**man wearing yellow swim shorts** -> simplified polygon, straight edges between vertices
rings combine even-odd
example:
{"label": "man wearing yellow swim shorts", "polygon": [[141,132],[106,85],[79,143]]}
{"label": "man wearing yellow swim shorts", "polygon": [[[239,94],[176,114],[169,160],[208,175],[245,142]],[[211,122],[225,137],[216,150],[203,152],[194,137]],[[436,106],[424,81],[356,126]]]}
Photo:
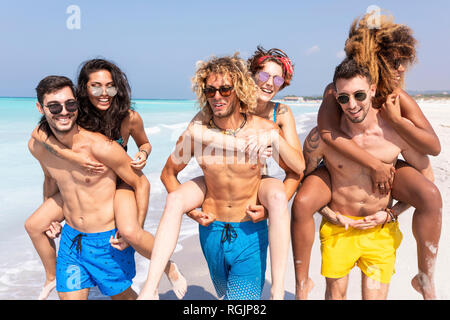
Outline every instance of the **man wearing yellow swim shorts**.
{"label": "man wearing yellow swim shorts", "polygon": [[[322,275],[326,277],[326,299],[345,299],[349,272],[356,265],[362,270],[362,299],[387,299],[390,279],[394,272],[396,250],[400,244],[402,236],[398,226],[397,217],[400,212],[397,208],[405,209],[404,205],[397,203],[394,210],[388,209],[392,203],[390,192],[380,193],[380,189],[373,190],[370,174],[368,169],[342,155],[322,141],[315,127],[309,134],[304,144],[304,153],[306,164],[305,175],[311,173],[323,159],[331,178],[331,203],[320,212],[329,220],[323,220],[320,231],[322,258]],[[410,164],[428,176],[432,175],[429,159],[412,148],[381,115],[380,109],[372,107],[372,98],[375,94],[376,85],[372,83],[369,71],[364,67],[359,66],[352,60],[346,59],[336,68],[333,80],[336,98],[342,109],[340,128],[344,134],[375,157],[388,164],[395,164],[399,153]]]}

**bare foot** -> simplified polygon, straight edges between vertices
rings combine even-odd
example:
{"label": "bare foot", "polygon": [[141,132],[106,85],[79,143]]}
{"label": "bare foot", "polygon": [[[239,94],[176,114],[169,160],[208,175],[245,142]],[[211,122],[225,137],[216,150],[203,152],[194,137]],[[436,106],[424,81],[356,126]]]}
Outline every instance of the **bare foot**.
{"label": "bare foot", "polygon": [[148,293],[144,291],[146,290],[142,290],[138,297],[137,296],[137,300],[159,300],[159,295],[156,291],[152,293]]}
{"label": "bare foot", "polygon": [[313,288],[314,287],[314,283],[311,278],[309,278],[305,281],[302,281],[300,285],[296,287],[296,300],[306,300],[308,299],[308,295]]}
{"label": "bare foot", "polygon": [[426,275],[422,273],[419,273],[412,279],[411,284],[416,291],[417,291],[423,296],[424,300],[432,300],[436,299],[436,297],[434,285],[433,281]]}
{"label": "bare foot", "polygon": [[284,300],[284,290],[281,292],[271,292],[271,295],[270,300]]}
{"label": "bare foot", "polygon": [[43,288],[42,289],[38,298],[38,300],[46,300],[52,291],[56,286],[56,279],[53,280],[45,283]]}
{"label": "bare foot", "polygon": [[187,281],[178,269],[177,265],[173,262],[169,261],[170,264],[169,271],[167,274],[169,280],[172,285],[172,288],[178,299],[182,299],[186,293],[187,291]]}

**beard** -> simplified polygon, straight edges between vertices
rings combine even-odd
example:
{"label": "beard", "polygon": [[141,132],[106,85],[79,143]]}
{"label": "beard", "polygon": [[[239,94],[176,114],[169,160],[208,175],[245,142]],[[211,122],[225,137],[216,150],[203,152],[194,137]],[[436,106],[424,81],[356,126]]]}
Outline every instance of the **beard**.
{"label": "beard", "polygon": [[218,111],[217,113],[213,112],[213,115],[218,118],[226,118],[233,114],[236,108],[236,103],[234,103],[226,110]]}
{"label": "beard", "polygon": [[47,118],[47,122],[52,131],[56,134],[64,134],[71,131],[76,124],[76,119],[71,119],[71,121],[70,125],[67,125],[61,126],[56,123],[57,122]]}
{"label": "beard", "polygon": [[360,123],[364,121],[368,113],[368,109],[369,111],[368,107],[367,109],[362,109],[362,115],[357,118],[355,118],[350,115],[346,113],[345,114],[348,120],[349,120],[353,123]]}

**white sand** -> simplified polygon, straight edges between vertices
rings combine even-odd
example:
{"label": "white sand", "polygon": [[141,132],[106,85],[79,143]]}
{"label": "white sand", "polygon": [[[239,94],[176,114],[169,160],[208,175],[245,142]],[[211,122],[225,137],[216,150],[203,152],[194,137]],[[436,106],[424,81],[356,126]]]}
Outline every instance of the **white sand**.
{"label": "white sand", "polygon": [[[450,249],[448,245],[450,238],[449,230],[450,224],[449,209],[447,202],[450,198],[449,178],[450,160],[450,151],[447,147],[447,143],[450,143],[450,101],[445,102],[420,103],[422,110],[431,123],[441,141],[442,151],[440,156],[431,158],[436,180],[436,184],[440,190],[444,203],[443,207],[442,232],[435,275],[438,299],[450,299],[450,273],[446,270],[450,262]],[[403,241],[397,253],[396,272],[392,278],[388,299],[423,299],[411,286],[410,281],[417,273],[416,242],[412,234],[411,224],[413,209],[409,209],[401,215],[399,220],[401,230],[403,234]],[[188,291],[185,299],[216,299],[216,294],[209,276],[208,268],[202,253],[197,234],[182,242],[183,249],[173,255],[173,259],[178,265],[188,282]],[[310,275],[316,285],[310,293],[310,299],[323,299],[325,290],[325,280],[320,274],[321,257],[317,232],[312,252]],[[356,266],[350,274],[350,278],[348,290],[348,299],[361,299],[360,271]],[[289,259],[285,284],[286,292],[285,299],[294,299],[295,289],[295,277],[291,251]],[[138,291],[142,287],[146,277],[148,262],[136,254],[138,269],[138,274],[135,279],[133,287]],[[170,290],[170,284],[165,276],[160,283],[160,299],[176,299],[175,295]],[[270,266],[269,262],[266,274],[266,284],[264,289],[263,298],[268,300],[270,288]],[[310,127],[306,133],[300,136],[303,142],[306,134],[316,124],[311,122]],[[316,231],[320,222],[320,216],[316,213]]]}

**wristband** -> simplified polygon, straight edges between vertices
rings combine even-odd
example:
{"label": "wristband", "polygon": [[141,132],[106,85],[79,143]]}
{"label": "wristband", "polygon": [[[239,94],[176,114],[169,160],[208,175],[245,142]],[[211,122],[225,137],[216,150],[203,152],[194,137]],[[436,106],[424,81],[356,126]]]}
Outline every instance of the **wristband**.
{"label": "wristband", "polygon": [[388,213],[391,217],[392,221],[394,222],[398,220],[398,215],[396,215],[394,211],[390,208],[386,208],[385,211],[388,212]]}

